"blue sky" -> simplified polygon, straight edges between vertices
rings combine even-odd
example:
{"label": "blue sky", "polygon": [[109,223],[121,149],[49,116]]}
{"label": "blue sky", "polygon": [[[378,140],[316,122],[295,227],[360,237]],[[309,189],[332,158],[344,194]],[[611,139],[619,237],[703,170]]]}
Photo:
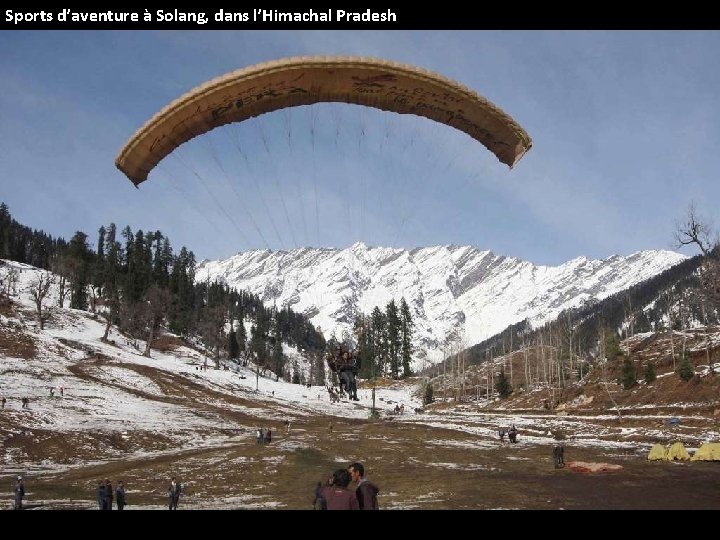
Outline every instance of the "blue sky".
{"label": "blue sky", "polygon": [[[711,218],[720,200],[720,61],[720,32],[589,31],[253,31],[6,31],[0,33],[0,196],[20,223],[69,239],[77,229],[86,232],[94,244],[98,227],[110,223],[166,233],[177,250],[183,244],[201,258],[224,258],[245,249],[317,246],[345,247],[359,240],[375,246],[419,247],[440,244],[468,244],[541,264],[558,264],[579,256],[602,258],[646,249],[671,249],[673,226],[694,199],[700,214]],[[470,87],[514,117],[533,138],[534,148],[510,171],[480,144],[452,128],[424,119],[338,104],[291,109],[214,131],[187,144],[163,161],[137,190],[114,165],[115,156],[135,130],[169,102],[211,78],[259,62],[296,55],[352,55],[380,57],[433,70]]]}

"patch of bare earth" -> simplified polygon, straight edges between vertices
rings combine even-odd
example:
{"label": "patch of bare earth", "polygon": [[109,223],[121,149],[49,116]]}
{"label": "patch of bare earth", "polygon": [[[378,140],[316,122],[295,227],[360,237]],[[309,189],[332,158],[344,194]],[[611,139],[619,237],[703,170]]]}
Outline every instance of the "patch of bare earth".
{"label": "patch of bare earth", "polygon": [[37,350],[33,339],[23,331],[19,324],[15,323],[11,323],[11,325],[0,325],[0,355],[17,358],[21,358],[29,360],[35,357]]}

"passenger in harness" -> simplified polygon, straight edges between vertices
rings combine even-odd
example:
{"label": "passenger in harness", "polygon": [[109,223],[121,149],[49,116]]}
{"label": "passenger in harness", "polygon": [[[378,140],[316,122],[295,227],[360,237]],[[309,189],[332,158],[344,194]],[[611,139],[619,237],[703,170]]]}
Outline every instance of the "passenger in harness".
{"label": "passenger in harness", "polygon": [[359,401],[357,394],[356,374],[357,372],[357,356],[345,350],[342,357],[342,361],[338,368],[342,387],[343,381],[346,390],[350,398],[355,401]]}
{"label": "passenger in harness", "polygon": [[357,354],[345,351],[338,345],[335,349],[334,354],[328,357],[328,364],[332,372],[338,373],[340,392],[346,392],[351,400],[359,401],[357,394],[356,374],[359,368],[359,364]]}

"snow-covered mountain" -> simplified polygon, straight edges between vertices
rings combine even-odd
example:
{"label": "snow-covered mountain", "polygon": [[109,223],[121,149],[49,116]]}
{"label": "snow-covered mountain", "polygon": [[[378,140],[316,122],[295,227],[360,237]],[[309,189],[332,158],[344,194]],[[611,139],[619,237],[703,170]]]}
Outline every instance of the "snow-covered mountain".
{"label": "snow-covered mountain", "polygon": [[390,300],[404,297],[411,309],[415,324],[415,367],[440,360],[449,335],[459,335],[466,346],[479,342],[526,318],[536,325],[552,320],[563,310],[598,301],[654,276],[684,260],[686,256],[670,251],[641,251],[625,257],[613,256],[603,260],[590,260],[582,256],[556,267],[540,266],[514,258],[501,256],[469,246],[440,246],[410,250],[386,248],[371,248],[360,242],[345,250],[307,248],[288,251],[255,250],[241,253],[222,261],[202,261],[195,274],[198,280],[217,280],[260,296],[267,305],[281,307],[290,306],[294,311],[306,314],[326,335],[341,338],[344,331],[350,331],[357,313],[369,314],[376,305],[383,309]]}

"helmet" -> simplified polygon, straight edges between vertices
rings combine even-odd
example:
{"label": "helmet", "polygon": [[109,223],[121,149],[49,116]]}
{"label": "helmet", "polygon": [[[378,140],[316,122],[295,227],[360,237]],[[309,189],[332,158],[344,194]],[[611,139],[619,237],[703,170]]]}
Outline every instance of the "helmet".
{"label": "helmet", "polygon": [[20,476],[17,476],[17,480],[22,480],[22,476],[18,475]]}

